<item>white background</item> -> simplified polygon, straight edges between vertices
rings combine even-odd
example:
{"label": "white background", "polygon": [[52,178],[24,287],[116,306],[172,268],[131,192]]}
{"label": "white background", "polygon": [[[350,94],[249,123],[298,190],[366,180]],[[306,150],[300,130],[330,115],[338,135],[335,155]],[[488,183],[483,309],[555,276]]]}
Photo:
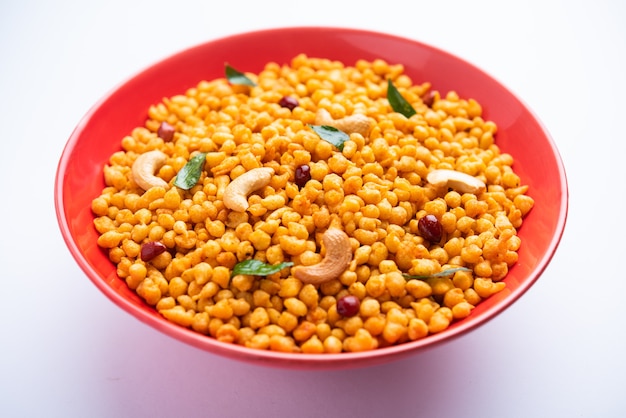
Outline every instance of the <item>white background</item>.
{"label": "white background", "polygon": [[[1,0],[0,8],[0,417],[418,417],[618,417],[626,411],[626,311],[626,277],[624,255],[626,72],[626,4],[618,1],[392,1],[155,1],[70,1]],[[73,128],[92,105],[109,90],[152,63],[186,47],[241,31],[295,25],[346,26],[394,33],[443,48],[483,68],[520,96],[539,116],[553,136],[565,164],[570,186],[570,213],[563,240],[550,266],[534,287],[507,311],[472,333],[435,349],[392,364],[354,370],[315,372],[280,370],[240,363],[200,351],[158,333],[117,308],[95,288],[73,261],[60,236],[53,207],[53,183],[58,159]]]}

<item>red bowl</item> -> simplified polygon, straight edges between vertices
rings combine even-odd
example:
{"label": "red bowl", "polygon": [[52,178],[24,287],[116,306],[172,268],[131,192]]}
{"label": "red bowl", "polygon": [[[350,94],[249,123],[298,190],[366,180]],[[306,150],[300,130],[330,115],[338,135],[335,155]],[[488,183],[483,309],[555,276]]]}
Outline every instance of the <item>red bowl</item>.
{"label": "red bowl", "polygon": [[[334,369],[379,364],[413,355],[471,331],[499,314],[519,298],[536,282],[551,260],[559,243],[566,223],[568,204],[568,192],[565,171],[556,146],[545,128],[529,108],[509,90],[480,69],[449,53],[419,42],[391,35],[362,30],[336,28],[300,27],[256,31],[218,39],[182,51],[151,66],[122,84],[100,100],[82,119],[70,137],[60,159],[55,182],[55,202],[58,221],[64,239],[73,257],[87,276],[110,300],[137,319],[174,338],[203,350],[230,358],[264,365],[305,369]],[[471,315],[442,332],[417,341],[367,352],[317,355],[279,353],[252,349],[220,342],[169,322],[146,304],[117,277],[115,267],[96,243],[98,235],[92,224],[91,200],[104,188],[102,169],[111,154],[121,149],[121,138],[146,120],[148,107],[166,97],[182,93],[202,80],[223,77],[224,62],[249,72],[259,72],[269,60],[286,64],[298,53],[338,60],[352,66],[359,59],[371,60],[381,58],[391,63],[402,63],[407,74],[416,82],[430,81],[434,89],[444,92],[454,90],[462,97],[475,99],[482,105],[485,119],[493,120],[499,127],[496,140],[501,150],[514,156],[516,173],[530,186],[529,193],[535,200],[535,209],[527,216],[519,234],[523,242],[517,264],[511,268],[506,279],[507,289],[478,304]]]}

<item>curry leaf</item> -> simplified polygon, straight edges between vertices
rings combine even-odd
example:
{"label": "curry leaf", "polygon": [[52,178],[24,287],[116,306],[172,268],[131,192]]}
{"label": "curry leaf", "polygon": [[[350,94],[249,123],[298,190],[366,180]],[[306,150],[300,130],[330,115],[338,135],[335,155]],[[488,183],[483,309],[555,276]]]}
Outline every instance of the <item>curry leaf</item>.
{"label": "curry leaf", "polygon": [[392,108],[395,112],[403,114],[405,117],[409,118],[417,113],[409,102],[404,98],[393,84],[389,78],[388,80],[387,98]]}
{"label": "curry leaf", "polygon": [[350,139],[349,135],[342,131],[334,127],[325,125],[309,125],[322,139],[330,143],[336,147],[341,151],[343,151],[344,143]]}
{"label": "curry leaf", "polygon": [[464,267],[458,267],[454,268],[447,269],[430,275],[416,275],[402,274],[406,280],[418,279],[416,280],[426,280],[432,278],[442,277],[446,277],[452,275],[458,271],[472,271],[471,269]]}
{"label": "curry leaf", "polygon": [[232,276],[240,274],[251,275],[265,276],[270,275],[276,273],[285,268],[292,266],[295,263],[291,262],[284,262],[274,265],[267,264],[255,259],[250,259],[252,260],[247,260],[237,263],[233,269]]}
{"label": "curry leaf", "polygon": [[179,171],[174,182],[174,185],[184,190],[188,190],[196,185],[202,173],[207,153],[198,153],[188,161],[186,165]]}
{"label": "curry leaf", "polygon": [[243,73],[235,69],[229,65],[225,63],[225,74],[227,79],[231,84],[236,85],[247,85],[253,87],[257,85],[257,84]]}

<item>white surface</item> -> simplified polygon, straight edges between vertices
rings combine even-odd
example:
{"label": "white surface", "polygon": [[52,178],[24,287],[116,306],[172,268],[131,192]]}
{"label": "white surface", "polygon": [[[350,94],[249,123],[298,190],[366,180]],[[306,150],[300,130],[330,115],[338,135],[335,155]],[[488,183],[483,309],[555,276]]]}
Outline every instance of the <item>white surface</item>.
{"label": "white surface", "polygon": [[[626,329],[624,317],[625,274],[623,265],[625,152],[624,117],[626,62],[626,3],[615,1],[438,2],[240,1],[23,1],[11,0],[0,3],[0,112],[2,147],[0,154],[0,262],[0,417],[240,417],[245,416],[412,417],[618,417],[626,407]],[[53,204],[53,182],[57,161],[74,126],[97,99],[117,84],[157,60],[181,49],[221,36],[254,29],[299,25],[344,26],[384,31],[416,39],[447,50],[483,68],[513,90],[541,117],[559,147],[570,182],[570,209],[567,229],[553,262],[535,286],[506,312],[471,334],[413,358],[379,367],[333,372],[311,372],[276,370],[222,359],[176,342],[121,312],[88,281],[71,258],[58,231]]]}

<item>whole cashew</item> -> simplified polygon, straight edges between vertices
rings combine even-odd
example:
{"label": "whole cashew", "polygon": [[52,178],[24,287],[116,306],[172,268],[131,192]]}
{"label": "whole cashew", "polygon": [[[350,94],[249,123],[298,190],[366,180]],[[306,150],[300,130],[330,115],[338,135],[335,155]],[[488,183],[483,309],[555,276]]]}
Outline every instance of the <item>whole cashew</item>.
{"label": "whole cashew", "polygon": [[315,125],[324,125],[331,126],[348,134],[355,133],[359,133],[365,138],[371,129],[371,123],[369,118],[365,115],[358,113],[338,119],[333,119],[330,113],[326,109],[320,108],[316,114]]}
{"label": "whole cashew", "polygon": [[459,171],[446,169],[437,169],[430,172],[427,176],[427,181],[431,184],[437,187],[447,187],[461,193],[466,193],[479,194],[486,190],[486,184],[479,179],[468,174]]}
{"label": "whole cashew", "polygon": [[166,181],[159,177],[155,176],[155,172],[167,161],[167,155],[158,150],[154,150],[143,153],[137,157],[132,166],[132,175],[136,184],[144,190],[148,190],[152,187],[158,187],[169,188],[169,185]]}
{"label": "whole cashew", "polygon": [[347,234],[343,230],[331,227],[324,232],[322,239],[326,252],[324,259],[320,263],[309,266],[296,266],[293,273],[294,277],[307,284],[318,284],[339,278],[344,271],[348,268],[352,259],[352,253],[350,240]]}
{"label": "whole cashew", "polygon": [[231,210],[238,212],[245,212],[249,205],[247,197],[252,192],[260,189],[270,183],[274,170],[269,167],[262,167],[260,168],[255,168],[239,176],[230,182],[224,191],[223,198],[224,205]]}

